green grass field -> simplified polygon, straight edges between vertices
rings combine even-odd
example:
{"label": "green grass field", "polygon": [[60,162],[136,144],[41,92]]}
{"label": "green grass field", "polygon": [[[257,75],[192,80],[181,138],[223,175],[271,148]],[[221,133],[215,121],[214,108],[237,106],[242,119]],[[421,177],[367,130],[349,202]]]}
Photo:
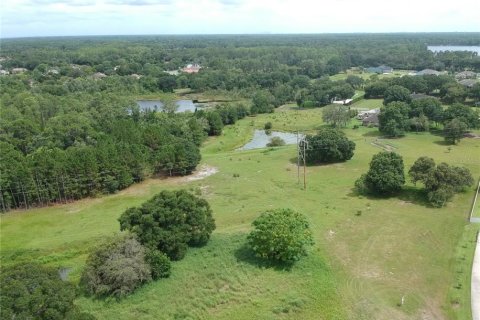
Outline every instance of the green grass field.
{"label": "green grass field", "polygon": [[[70,281],[78,281],[88,251],[103,237],[119,232],[118,216],[128,207],[138,205],[163,189],[187,188],[207,199],[212,207],[217,226],[208,245],[190,250],[184,260],[174,263],[171,278],[151,283],[121,301],[78,298],[77,305],[101,319],[424,319],[464,319],[469,313],[469,282],[467,278],[472,251],[471,245],[472,227],[466,225],[474,189],[458,195],[445,208],[433,209],[426,204],[418,187],[408,184],[399,196],[386,199],[357,196],[352,189],[355,180],[365,171],[372,156],[387,145],[403,156],[406,169],[420,156],[427,155],[436,160],[468,167],[477,178],[480,173],[480,139],[464,139],[450,150],[443,142],[443,138],[429,133],[410,134],[399,140],[381,140],[375,128],[344,129],[346,133],[356,144],[356,152],[351,160],[345,163],[307,167],[307,190],[297,183],[296,148],[292,146],[238,152],[233,150],[247,142],[255,128],[262,128],[265,122],[272,122],[274,131],[311,131],[321,126],[321,109],[300,110],[289,104],[270,114],[247,118],[225,129],[224,136],[209,139],[202,148],[203,164],[218,168],[219,172],[202,180],[190,182],[185,178],[151,179],[113,195],[45,208],[13,212],[3,215],[1,223],[1,257],[3,265],[34,259],[47,264],[71,268]],[[253,258],[243,245],[253,220],[265,209],[287,207],[303,212],[310,221],[316,243],[309,255],[289,270],[267,268]]]}

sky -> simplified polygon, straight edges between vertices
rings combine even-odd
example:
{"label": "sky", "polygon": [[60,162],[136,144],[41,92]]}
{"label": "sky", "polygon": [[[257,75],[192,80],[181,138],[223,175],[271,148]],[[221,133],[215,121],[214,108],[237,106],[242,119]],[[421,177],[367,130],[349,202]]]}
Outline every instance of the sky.
{"label": "sky", "polygon": [[480,32],[480,0],[472,0],[441,1],[437,0],[404,0],[400,1],[372,0],[128,0],[0,0],[0,38],[51,36],[93,35],[180,34],[243,34],[266,33],[325,33],[380,32]]}

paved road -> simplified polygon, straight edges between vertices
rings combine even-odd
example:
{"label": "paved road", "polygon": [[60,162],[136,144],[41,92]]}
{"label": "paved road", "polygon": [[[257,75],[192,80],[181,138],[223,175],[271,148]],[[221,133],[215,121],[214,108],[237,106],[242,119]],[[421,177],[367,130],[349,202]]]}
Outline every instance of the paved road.
{"label": "paved road", "polygon": [[472,315],[473,320],[480,320],[480,236],[477,237],[477,241],[472,271],[471,295]]}

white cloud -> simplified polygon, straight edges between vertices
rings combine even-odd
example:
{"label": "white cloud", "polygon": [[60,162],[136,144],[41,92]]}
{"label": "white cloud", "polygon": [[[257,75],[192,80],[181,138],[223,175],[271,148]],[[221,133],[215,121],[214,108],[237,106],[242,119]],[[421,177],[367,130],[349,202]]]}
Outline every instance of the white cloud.
{"label": "white cloud", "polygon": [[328,1],[298,0],[100,0],[10,0],[8,6],[3,6],[1,12],[1,37],[93,34],[127,34],[218,33],[307,33],[342,32],[463,31],[480,31],[480,24],[477,20],[480,9],[480,0],[461,0],[439,4],[437,0],[405,0],[394,4],[376,0],[335,0]]}

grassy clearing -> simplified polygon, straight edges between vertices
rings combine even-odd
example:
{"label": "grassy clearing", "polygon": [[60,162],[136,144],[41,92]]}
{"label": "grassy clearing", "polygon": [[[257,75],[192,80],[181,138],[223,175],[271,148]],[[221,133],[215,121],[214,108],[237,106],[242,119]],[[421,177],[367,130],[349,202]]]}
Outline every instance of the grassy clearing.
{"label": "grassy clearing", "polygon": [[457,246],[454,257],[455,261],[454,270],[454,282],[448,294],[448,299],[452,307],[448,309],[449,318],[461,320],[462,319],[471,319],[471,298],[470,294],[471,290],[471,273],[476,244],[476,240],[477,234],[480,229],[480,225],[476,224],[471,224],[466,226]]}
{"label": "grassy clearing", "polygon": [[362,109],[366,110],[377,109],[381,108],[383,105],[383,99],[362,99],[354,104],[351,108],[363,110]]}
{"label": "grassy clearing", "polygon": [[[118,232],[117,218],[127,207],[139,204],[163,189],[186,187],[200,193],[211,203],[217,226],[210,243],[202,248],[192,249],[184,260],[174,264],[172,278],[152,283],[122,301],[98,300],[82,297],[77,302],[81,307],[103,319],[210,319],[214,318],[249,319],[421,319],[461,318],[467,308],[465,300],[469,293],[465,284],[459,289],[452,288],[460,282],[457,272],[461,255],[462,241],[473,190],[458,195],[443,209],[434,209],[427,206],[419,189],[409,183],[400,196],[386,199],[359,197],[352,190],[353,183],[367,168],[372,155],[382,150],[382,146],[389,145],[403,156],[407,169],[419,156],[428,155],[436,160],[468,167],[477,177],[480,173],[480,139],[465,139],[449,150],[442,138],[428,133],[408,135],[402,139],[390,140],[379,139],[378,130],[369,128],[345,129],[346,134],[357,144],[355,156],[347,163],[307,167],[307,191],[298,185],[295,163],[295,146],[237,152],[232,150],[249,140],[254,129],[263,127],[265,122],[272,122],[274,131],[313,130],[321,125],[321,109],[299,110],[290,104],[271,114],[247,118],[226,129],[224,135],[208,140],[202,149],[203,163],[219,168],[218,173],[203,180],[188,183],[186,179],[149,180],[114,195],[48,208],[6,214],[1,221],[2,263],[8,264],[37,257],[51,265],[73,267],[70,280],[77,281],[88,250],[96,244],[98,238]],[[311,223],[316,243],[310,255],[289,271],[263,267],[244,248],[245,237],[254,218],[265,209],[287,207],[303,212]],[[466,231],[464,236],[467,240],[471,231]],[[398,306],[403,296],[405,304]]]}

